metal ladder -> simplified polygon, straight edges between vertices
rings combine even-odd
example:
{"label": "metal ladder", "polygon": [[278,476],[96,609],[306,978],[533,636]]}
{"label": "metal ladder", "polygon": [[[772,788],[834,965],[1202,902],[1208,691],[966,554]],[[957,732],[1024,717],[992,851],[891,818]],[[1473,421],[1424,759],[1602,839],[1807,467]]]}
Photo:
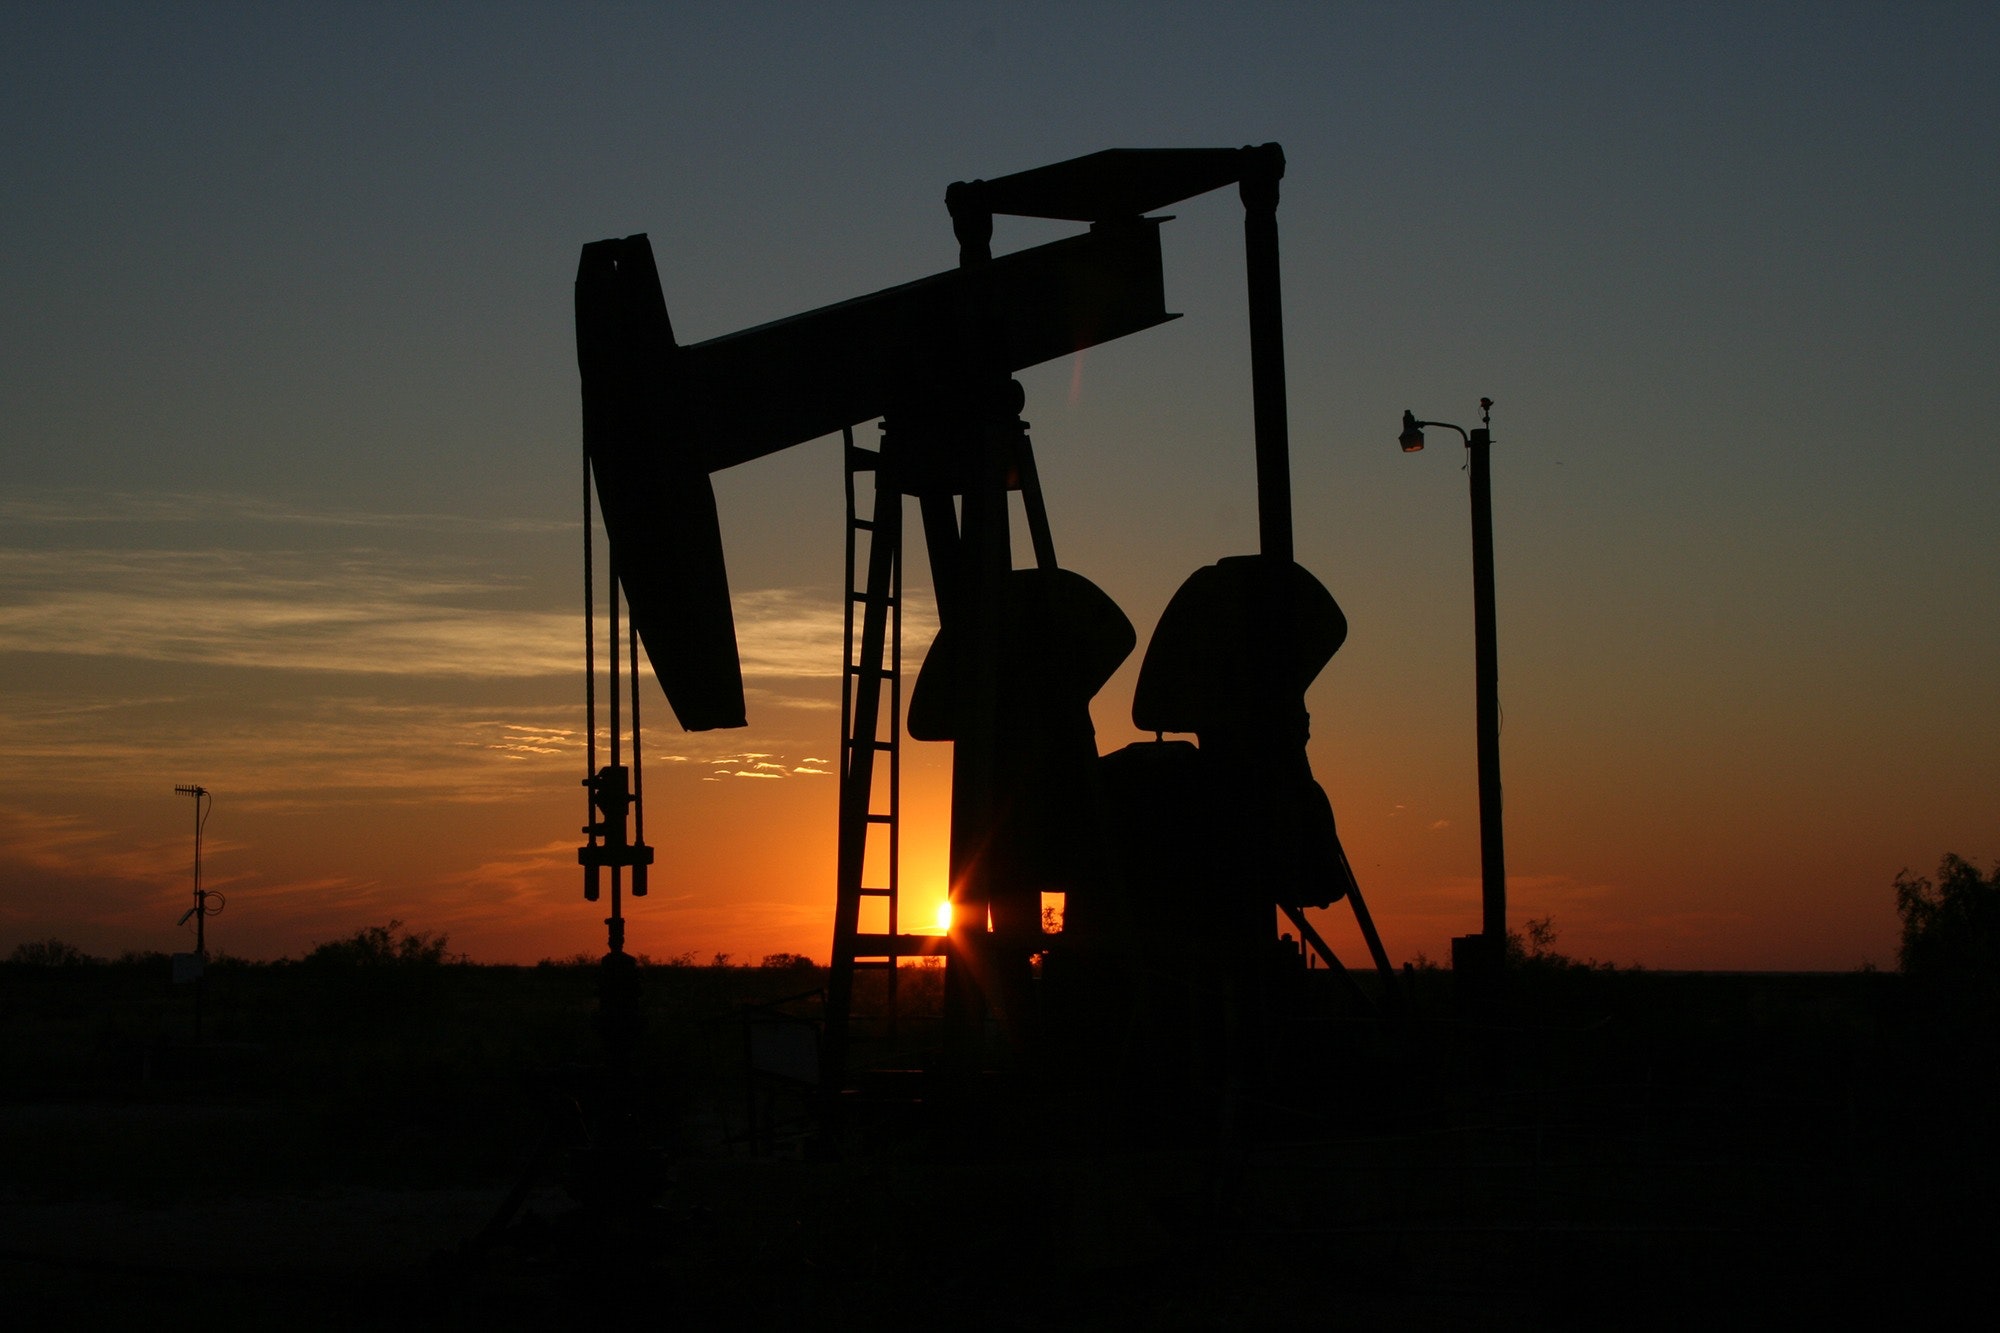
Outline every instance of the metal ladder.
{"label": "metal ladder", "polygon": [[[887,1018],[894,1025],[899,957],[937,951],[941,937],[903,935],[900,920],[900,736],[902,727],[901,638],[902,570],[901,553],[902,495],[882,478],[880,453],[854,445],[851,428],[843,433],[847,516],[845,651],[842,696],[843,744],[840,770],[835,924],[826,1003],[826,1028],[822,1051],[822,1088],[836,1094],[844,1083],[856,971],[885,970]],[[871,840],[886,840],[886,869],[879,883],[867,883]],[[873,472],[875,483],[871,517],[860,516],[856,476]],[[870,915],[881,928],[863,931],[864,905],[881,903]],[[877,756],[887,756],[886,776],[878,771]]]}

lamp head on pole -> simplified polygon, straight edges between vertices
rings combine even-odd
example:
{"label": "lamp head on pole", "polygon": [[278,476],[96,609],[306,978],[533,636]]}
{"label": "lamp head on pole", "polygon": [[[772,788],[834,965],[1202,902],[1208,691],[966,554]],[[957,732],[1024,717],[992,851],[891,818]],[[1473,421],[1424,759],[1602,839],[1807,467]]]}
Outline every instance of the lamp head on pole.
{"label": "lamp head on pole", "polygon": [[1403,415],[1403,430],[1398,440],[1404,453],[1412,453],[1422,451],[1425,445],[1425,439],[1420,424],[1411,411],[1406,409]]}
{"label": "lamp head on pole", "polygon": [[[1469,447],[1476,443],[1483,445],[1490,443],[1490,431],[1483,429],[1469,433],[1463,427],[1447,422],[1418,420],[1410,410],[1406,409],[1403,415],[1403,428],[1398,440],[1404,453],[1420,452],[1425,446],[1424,427],[1439,427],[1457,432]],[[1490,422],[1491,399],[1481,398],[1482,422]]]}

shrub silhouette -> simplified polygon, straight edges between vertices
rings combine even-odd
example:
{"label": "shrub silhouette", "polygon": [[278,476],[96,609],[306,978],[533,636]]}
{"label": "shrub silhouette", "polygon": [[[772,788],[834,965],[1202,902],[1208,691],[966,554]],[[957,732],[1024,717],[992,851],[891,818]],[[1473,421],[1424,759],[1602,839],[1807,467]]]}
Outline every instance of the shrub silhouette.
{"label": "shrub silhouette", "polygon": [[1615,971],[1614,964],[1599,962],[1594,958],[1582,962],[1554,948],[1558,932],[1551,915],[1538,919],[1527,919],[1522,930],[1509,930],[1506,939],[1506,958],[1510,967],[1518,970],[1523,967],[1551,971],[1586,970]]}
{"label": "shrub silhouette", "polygon": [[442,933],[404,931],[399,937],[403,922],[393,919],[385,925],[368,926],[343,939],[316,945],[303,959],[307,965],[335,968],[438,967],[447,960],[448,937]]}
{"label": "shrub silhouette", "polygon": [[22,942],[12,950],[7,960],[10,964],[43,967],[72,967],[100,961],[78,947],[57,938],[52,937],[46,940]]}
{"label": "shrub silhouette", "polygon": [[1943,856],[1935,880],[1901,871],[1895,879],[1896,905],[1902,928],[1899,956],[1901,970],[1919,992],[1933,1003],[1952,1010],[2000,1011],[2000,864],[1987,874],[1955,853]]}

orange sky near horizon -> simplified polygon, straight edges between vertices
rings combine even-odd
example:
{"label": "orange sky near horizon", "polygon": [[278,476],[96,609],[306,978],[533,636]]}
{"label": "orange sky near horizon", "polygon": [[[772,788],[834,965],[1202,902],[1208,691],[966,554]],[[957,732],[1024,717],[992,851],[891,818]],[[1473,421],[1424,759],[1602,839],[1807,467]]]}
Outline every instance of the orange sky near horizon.
{"label": "orange sky near horizon", "polygon": [[[310,698],[246,706],[250,669],[155,665],[161,693],[180,699],[181,731],[121,736],[118,708],[61,710],[46,720],[41,817],[11,807],[0,847],[43,879],[44,894],[8,903],[12,938],[64,937],[96,953],[187,945],[169,926],[189,901],[192,802],[171,792],[174,782],[202,782],[217,794],[205,845],[204,884],[230,901],[209,927],[212,948],[250,958],[300,955],[313,944],[392,919],[446,935],[476,961],[523,963],[603,949],[602,909],[582,902],[575,856],[583,815],[580,670],[491,685],[489,699],[436,706],[390,698],[406,681],[321,678]],[[1753,793],[1754,779],[1709,768],[1702,748],[1631,723],[1629,736],[1585,720],[1602,753],[1595,763],[1549,720],[1558,713],[1507,675],[1505,598],[1501,615],[1511,921],[1553,916],[1561,948],[1578,956],[1654,967],[1833,968],[1893,963],[1892,874],[1864,829],[1860,812],[1893,800],[1893,768],[1853,785],[1825,810],[1790,792]],[[628,903],[628,948],[660,958],[725,953],[741,963],[782,951],[826,959],[831,930],[837,720],[838,599],[775,598],[739,595],[753,725],[742,731],[680,734],[649,675],[646,683],[648,838],[659,854],[650,897]],[[1480,899],[1467,654],[1423,664],[1400,687],[1422,715],[1387,716],[1343,706],[1342,689],[1394,668],[1368,649],[1370,621],[1350,604],[1356,634],[1308,695],[1315,722],[1311,755],[1392,958],[1445,960],[1451,936],[1476,929]],[[949,747],[905,741],[905,921],[926,929],[945,874]],[[1138,652],[1096,704],[1101,751],[1141,737],[1123,720]],[[1803,860],[1794,844],[1759,846],[1772,819],[1811,820],[1827,839]],[[1366,959],[1346,907],[1317,915],[1344,960]],[[1873,854],[1877,892],[1830,900],[1814,884],[1842,882]],[[1656,777],[1640,802],[1620,788],[1617,772],[1640,759]],[[8,720],[14,756],[37,758],[19,710]],[[910,668],[929,637],[917,587]],[[1704,893],[1677,892],[1673,876],[1705,874]],[[491,628],[500,643],[521,649],[503,616]],[[280,689],[312,682],[314,673],[282,672]],[[1664,796],[1658,779],[1673,774],[1686,785]],[[1142,637],[1158,608],[1136,609]]]}

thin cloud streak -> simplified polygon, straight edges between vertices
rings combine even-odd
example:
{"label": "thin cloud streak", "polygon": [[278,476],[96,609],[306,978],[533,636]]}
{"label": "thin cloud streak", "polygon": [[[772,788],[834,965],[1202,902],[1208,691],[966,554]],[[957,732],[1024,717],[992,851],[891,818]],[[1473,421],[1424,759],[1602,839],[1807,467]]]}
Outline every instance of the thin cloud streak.
{"label": "thin cloud streak", "polygon": [[[801,679],[836,678],[842,674],[845,629],[839,597],[822,589],[782,588],[736,593],[734,608],[745,675]],[[905,646],[927,644],[936,632],[936,617],[931,608],[912,599],[906,601],[903,617]]]}
{"label": "thin cloud streak", "polygon": [[455,704],[309,693],[276,701],[243,698],[147,699],[80,710],[42,697],[19,695],[0,697],[0,779],[25,790],[72,783],[103,791],[129,785],[135,776],[226,771],[237,790],[254,790],[264,808],[410,800],[480,803],[517,798],[582,765],[582,736],[562,724],[577,721],[575,704]]}
{"label": "thin cloud streak", "polygon": [[476,605],[516,591],[508,580],[440,572],[436,563],[363,550],[343,552],[28,551],[0,549],[0,652],[50,653],[273,670],[519,678],[574,673],[581,631],[578,615]]}
{"label": "thin cloud streak", "polygon": [[[374,545],[315,550],[295,544],[300,528],[380,532],[483,534],[563,533],[568,524],[451,515],[319,510],[264,498],[229,494],[48,492],[0,498],[0,516],[14,528],[87,529],[99,544],[78,549],[0,547],[0,652],[54,654],[264,670],[399,676],[516,679],[575,674],[583,628],[574,609],[520,604],[527,595],[524,578],[507,562],[406,553]],[[842,604],[824,589],[778,588],[738,591],[733,603],[748,695],[765,704],[826,710],[832,699],[784,688],[777,683],[836,679],[842,670]],[[935,632],[935,616],[918,600],[905,609],[905,636],[919,644]],[[162,544],[161,526],[187,525],[218,546],[196,550]],[[286,550],[257,550],[259,530],[294,534]],[[144,545],[118,544],[118,528],[151,527]]]}
{"label": "thin cloud streak", "polygon": [[521,677],[573,673],[576,636],[573,617],[516,612],[503,617],[460,609],[390,603],[302,606],[296,603],[190,598],[167,602],[133,596],[85,594],[59,606],[0,609],[0,651],[41,651],[254,669],[400,675]]}
{"label": "thin cloud streak", "polygon": [[207,526],[232,522],[294,529],[303,526],[464,533],[495,533],[564,532],[574,530],[574,524],[538,519],[515,519],[444,514],[319,510],[262,497],[221,493],[108,493],[55,491],[0,498],[0,520],[10,524],[62,525],[187,523]]}
{"label": "thin cloud streak", "polygon": [[[90,549],[62,551],[0,550],[0,652],[53,653],[253,669],[391,675],[504,678],[574,675],[583,631],[578,613],[479,605],[519,594],[514,579],[440,569],[438,563],[371,550],[266,552]],[[843,628],[837,603],[814,590],[768,588],[736,595],[736,620],[745,676],[751,680],[813,680],[841,674]],[[919,611],[905,627],[912,636],[928,633],[932,619]]]}

